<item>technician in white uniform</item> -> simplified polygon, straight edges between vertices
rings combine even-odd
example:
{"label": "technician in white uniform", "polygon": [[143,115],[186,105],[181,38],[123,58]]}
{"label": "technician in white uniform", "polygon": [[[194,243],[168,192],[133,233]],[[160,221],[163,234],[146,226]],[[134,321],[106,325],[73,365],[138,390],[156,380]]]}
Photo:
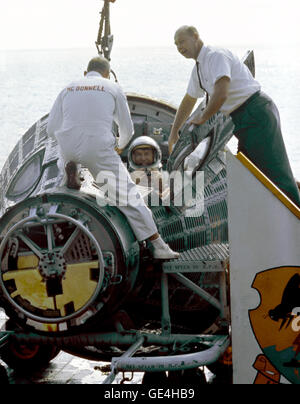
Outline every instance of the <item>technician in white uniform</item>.
{"label": "technician in white uniform", "polygon": [[[115,195],[110,202],[117,205],[127,218],[139,242],[148,239],[153,245],[153,254],[155,259],[169,259],[178,258],[179,253],[175,252],[162,240],[157,231],[151,212],[144,203],[119,156],[116,150],[120,153],[130,140],[134,131],[129,109],[125,95],[119,85],[109,80],[110,64],[105,58],[95,57],[89,63],[83,79],[71,83],[61,91],[56,100],[49,115],[47,131],[50,136],[56,136],[64,162],[72,162],[83,165],[88,168],[96,181],[103,183],[103,175],[107,181],[108,196]],[[112,131],[113,120],[117,123],[119,130],[119,143],[116,149],[116,139]],[[135,195],[138,201],[129,199],[128,194]]]}
{"label": "technician in white uniform", "polygon": [[226,49],[216,48],[204,45],[196,28],[189,26],[183,26],[176,31],[174,39],[178,50],[185,58],[192,59],[196,62],[192,72],[186,93],[178,109],[169,139],[169,148],[170,152],[178,139],[180,129],[192,111],[198,99],[206,93],[208,102],[200,117],[191,122],[196,125],[203,125],[211,116],[220,111],[225,115],[230,115],[234,125],[234,133],[239,141],[239,151],[243,152],[256,166],[288,196],[296,205],[300,206],[300,196],[289,162],[282,135],[278,110],[271,98],[262,92],[260,84],[254,79],[249,70],[233,53]]}

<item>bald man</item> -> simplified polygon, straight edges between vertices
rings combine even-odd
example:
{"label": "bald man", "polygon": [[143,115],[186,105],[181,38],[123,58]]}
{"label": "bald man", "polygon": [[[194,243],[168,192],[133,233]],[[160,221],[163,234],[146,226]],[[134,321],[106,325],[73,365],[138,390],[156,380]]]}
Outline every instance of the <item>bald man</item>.
{"label": "bald man", "polygon": [[207,93],[208,102],[200,117],[190,123],[200,125],[204,123],[212,116],[219,111],[231,117],[234,124],[234,133],[239,141],[239,151],[243,152],[254,164],[298,206],[300,206],[300,195],[289,162],[281,132],[279,113],[273,101],[261,91],[261,85],[254,79],[246,65],[227,49],[215,48],[204,45],[196,28],[191,26],[182,26],[175,33],[174,40],[178,50],[185,58],[194,59],[196,63],[192,72],[186,93],[178,109],[169,138],[169,148],[170,154],[179,137],[179,131],[191,113],[198,99]]}

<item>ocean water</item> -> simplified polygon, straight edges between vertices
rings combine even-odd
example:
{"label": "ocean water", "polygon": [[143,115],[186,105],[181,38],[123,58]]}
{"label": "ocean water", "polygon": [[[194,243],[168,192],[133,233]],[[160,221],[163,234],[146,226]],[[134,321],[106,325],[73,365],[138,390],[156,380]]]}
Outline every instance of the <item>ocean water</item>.
{"label": "ocean water", "polygon": [[[0,51],[0,170],[17,141],[34,122],[49,112],[58,93],[66,84],[82,75],[90,58],[96,55],[96,48],[92,47],[88,49],[76,49]],[[175,47],[147,48],[133,48],[113,49],[111,56],[111,66],[125,92],[137,93],[163,100],[177,107],[185,93],[190,73],[193,66],[193,61],[185,59],[177,53]],[[299,90],[300,74],[300,50],[289,46],[269,48],[258,47],[254,48],[256,64],[256,76],[265,92],[272,97],[280,111],[283,135],[295,178],[300,179],[300,94]],[[249,48],[245,47],[236,47],[227,45],[227,47],[242,57]],[[232,151],[236,152],[236,143],[233,139],[229,144]]]}

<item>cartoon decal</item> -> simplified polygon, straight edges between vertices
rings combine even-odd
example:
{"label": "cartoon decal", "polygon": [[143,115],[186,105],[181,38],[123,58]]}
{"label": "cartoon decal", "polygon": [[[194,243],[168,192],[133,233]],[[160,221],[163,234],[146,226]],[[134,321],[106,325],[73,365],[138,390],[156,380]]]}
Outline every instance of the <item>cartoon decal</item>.
{"label": "cartoon decal", "polygon": [[255,362],[253,366],[257,371],[258,372],[256,378],[254,382],[254,384],[279,384],[281,375],[280,374],[269,361],[267,357],[266,356],[261,354],[257,357]]}
{"label": "cartoon decal", "polygon": [[259,292],[261,300],[260,304],[255,310],[249,310],[249,315],[252,329],[259,344],[264,354],[258,356],[253,366],[259,373],[254,383],[278,383],[280,378],[280,374],[284,376],[290,382],[296,384],[300,384],[300,267],[281,267],[264,271],[257,274],[252,285]]}

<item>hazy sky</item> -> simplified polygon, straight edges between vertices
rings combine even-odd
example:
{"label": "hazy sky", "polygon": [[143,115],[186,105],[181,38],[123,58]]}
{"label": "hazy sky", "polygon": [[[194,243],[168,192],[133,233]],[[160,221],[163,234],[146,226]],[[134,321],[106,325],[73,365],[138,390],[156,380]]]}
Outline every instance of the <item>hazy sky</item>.
{"label": "hazy sky", "polygon": [[[275,44],[279,41],[288,43],[300,41],[300,0],[117,0],[111,6],[111,18],[112,32],[115,38],[114,46],[122,47],[127,46],[163,46],[172,44],[174,31],[183,24],[195,25],[198,29],[205,42],[216,45],[239,44],[250,46],[259,43],[263,45]],[[103,0],[0,0],[0,49],[19,49],[93,47],[97,36],[100,14],[103,4]]]}

